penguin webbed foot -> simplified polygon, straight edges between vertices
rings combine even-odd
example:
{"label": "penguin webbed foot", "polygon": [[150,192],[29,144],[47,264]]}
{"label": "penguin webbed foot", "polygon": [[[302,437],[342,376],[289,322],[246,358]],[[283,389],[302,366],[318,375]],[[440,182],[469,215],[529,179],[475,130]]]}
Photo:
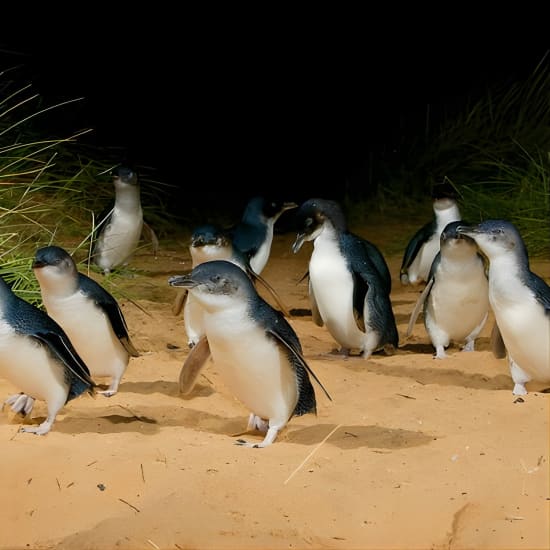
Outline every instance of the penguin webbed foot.
{"label": "penguin webbed foot", "polygon": [[104,396],[108,398],[114,396],[118,391],[119,390],[108,389],[106,390],[98,391],[97,393]]}
{"label": "penguin webbed foot", "polygon": [[473,340],[469,340],[471,341],[467,341],[460,351],[464,352],[470,352],[475,350],[475,341]]}
{"label": "penguin webbed foot", "polygon": [[272,444],[275,440],[280,429],[276,427],[272,427],[267,430],[266,436],[263,441],[259,443],[250,443],[245,440],[241,439],[236,440],[235,444],[251,448],[264,448]]}
{"label": "penguin webbed foot", "polygon": [[528,393],[525,387],[524,383],[515,383],[512,393],[514,394],[512,395],[525,395]]}
{"label": "penguin webbed foot", "polygon": [[444,346],[436,346],[436,352],[433,356],[433,359],[437,359],[441,360],[447,358],[447,354],[446,354]]}
{"label": "penguin webbed foot", "polygon": [[52,426],[55,419],[50,419],[48,418],[38,426],[24,426],[19,429],[20,432],[28,433],[32,433],[36,435],[46,435],[50,431]]}
{"label": "penguin webbed foot", "polygon": [[20,393],[9,396],[4,402],[4,405],[9,405],[12,411],[23,416],[26,416],[30,414],[34,406],[35,399],[23,393]]}

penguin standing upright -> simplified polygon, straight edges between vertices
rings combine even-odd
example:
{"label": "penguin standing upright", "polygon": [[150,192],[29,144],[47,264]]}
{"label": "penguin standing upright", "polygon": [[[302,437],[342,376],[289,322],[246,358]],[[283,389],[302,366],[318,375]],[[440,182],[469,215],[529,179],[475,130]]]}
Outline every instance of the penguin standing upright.
{"label": "penguin standing upright", "polygon": [[42,310],[20,298],[15,294],[2,277],[0,277],[0,376],[8,380],[24,392],[9,397],[6,401],[16,413],[31,414],[35,399],[45,400],[47,408],[47,417],[39,426],[22,426],[21,431],[44,435],[50,431],[58,413],[67,402],[86,392],[93,394],[96,386],[90,375],[90,371],[59,324]]}
{"label": "penguin standing upright", "polygon": [[[169,285],[187,288],[203,308],[205,333],[211,355],[227,387],[251,411],[247,430],[257,429],[266,433],[262,443],[254,444],[239,439],[237,443],[251,447],[266,447],[274,442],[278,433],[287,423],[292,416],[316,412],[316,399],[309,375],[319,382],[305,361],[298,337],[281,313],[275,310],[259,296],[252,282],[243,270],[233,263],[223,260],[215,260],[199,264],[188,275],[170,277]],[[196,355],[193,348],[181,371],[189,369],[194,373],[190,377],[193,383],[209,355]],[[186,389],[190,391],[192,383]]]}
{"label": "penguin standing upright", "polygon": [[272,200],[258,196],[250,199],[246,206],[241,220],[235,227],[230,230],[233,245],[245,254],[253,271],[259,275],[263,270],[269,258],[273,238],[274,226],[276,222],[285,211],[296,208],[297,204],[293,202],[284,202],[277,200]]}
{"label": "penguin standing upright", "polygon": [[472,238],[489,261],[489,302],[494,313],[498,332],[491,337],[497,341],[501,338],[507,353],[512,378],[514,382],[513,394],[522,395],[528,393],[524,385],[531,380],[542,382],[550,382],[550,288],[544,280],[530,270],[528,254],[523,240],[516,226],[507,220],[487,220],[475,226],[461,225],[457,228],[458,233]]}
{"label": "penguin standing upright", "polygon": [[408,243],[404,253],[400,270],[400,279],[402,284],[417,284],[428,281],[431,266],[440,246],[440,236],[447,223],[460,220],[461,216],[457,202],[457,194],[453,187],[446,183],[434,185],[432,192],[434,219],[423,226],[415,233]]}
{"label": "penguin standing upright", "polygon": [[[260,282],[271,295],[281,310],[286,316],[290,316],[286,307],[279,296],[267,281],[252,269],[248,257],[234,245],[229,235],[221,229],[211,224],[205,224],[195,228],[192,234],[189,248],[193,268],[206,261],[219,260],[227,260],[239,266],[255,282]],[[202,319],[202,309],[200,305],[193,297],[185,291],[177,296],[172,309],[174,314],[178,316],[183,306],[184,325],[188,339],[189,348],[195,346],[203,334]]]}
{"label": "penguin standing upright", "polygon": [[151,238],[155,255],[158,247],[158,240],[153,230],[144,222],[141,202],[139,181],[136,171],[124,166],[118,166],[112,171],[115,194],[114,203],[105,209],[99,217],[96,231],[94,233],[91,257],[93,262],[106,274],[117,267],[127,264],[137,247],[141,237],[143,229],[147,229]]}
{"label": "penguin standing upright", "polygon": [[88,366],[93,377],[110,377],[110,384],[107,390],[100,392],[107,396],[112,396],[117,392],[122,377],[128,365],[130,356],[137,357],[139,353],[131,342],[124,316],[116,300],[98,283],[78,270],[74,260],[65,249],[57,246],[47,246],[37,250],[32,266],[40,286],[43,303],[49,315],[63,328],[80,355]]}
{"label": "penguin standing upright", "polygon": [[390,299],[391,277],[385,260],[375,245],[350,232],[340,205],[334,201],[316,198],[303,202],[296,214],[297,236],[292,248],[295,253],[300,249],[304,241],[313,241],[313,250],[309,263],[309,293],[313,319],[320,326],[324,325],[346,353],[358,349],[366,360],[375,351],[382,349],[391,351],[398,346],[398,333]]}
{"label": "penguin standing upright", "polygon": [[434,358],[441,359],[446,357],[445,349],[452,342],[464,344],[463,351],[473,351],[476,339],[483,328],[488,316],[489,307],[488,284],[485,263],[474,240],[458,233],[457,228],[461,221],[449,223],[444,229],[440,238],[440,249],[433,261],[427,285],[418,300],[409,322],[407,336],[410,335],[419,312],[423,307],[424,317],[424,324],[436,352]]}

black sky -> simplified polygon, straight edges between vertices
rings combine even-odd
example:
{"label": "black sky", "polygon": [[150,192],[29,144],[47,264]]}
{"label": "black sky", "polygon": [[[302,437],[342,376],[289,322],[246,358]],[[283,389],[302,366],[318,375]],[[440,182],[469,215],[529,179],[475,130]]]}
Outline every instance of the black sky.
{"label": "black sky", "polygon": [[261,28],[252,34],[226,30],[223,35],[206,34],[196,41],[173,35],[116,41],[120,28],[110,36],[97,35],[93,41],[76,33],[38,41],[21,40],[2,45],[4,65],[11,61],[26,66],[35,89],[50,103],[82,97],[82,101],[64,112],[57,122],[69,131],[85,127],[94,128],[88,139],[100,145],[121,146],[130,162],[153,167],[158,178],[178,186],[191,196],[209,190],[223,198],[235,190],[244,194],[247,185],[274,186],[284,193],[300,189],[302,195],[311,195],[322,186],[331,185],[342,191],[346,179],[361,183],[369,156],[393,149],[405,133],[423,132],[426,106],[457,105],[468,96],[498,81],[511,81],[530,73],[545,54],[546,45],[513,43],[503,38],[487,44],[407,40],[403,42],[367,40],[355,31],[352,38],[336,39],[329,34],[301,37],[270,34],[262,40]]}

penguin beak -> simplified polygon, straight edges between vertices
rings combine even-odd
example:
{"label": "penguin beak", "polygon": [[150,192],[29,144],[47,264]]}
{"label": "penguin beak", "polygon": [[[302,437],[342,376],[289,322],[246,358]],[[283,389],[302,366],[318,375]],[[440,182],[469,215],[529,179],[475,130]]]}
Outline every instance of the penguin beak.
{"label": "penguin beak", "polygon": [[297,253],[301,248],[305,240],[305,234],[303,233],[299,233],[296,238],[295,242],[293,243],[292,248],[293,253]]}
{"label": "penguin beak", "polygon": [[478,226],[461,226],[463,225],[456,227],[456,232],[460,235],[468,236],[472,236],[480,233],[480,232],[477,227]]}
{"label": "penguin beak", "polygon": [[297,203],[293,202],[284,202],[282,208],[282,212],[296,208],[299,206]]}
{"label": "penguin beak", "polygon": [[46,263],[40,260],[36,260],[36,258],[32,263],[32,269],[34,269],[41,268],[46,266]]}
{"label": "penguin beak", "polygon": [[173,276],[168,279],[168,284],[171,286],[187,288],[193,288],[197,286],[201,283],[192,279],[190,275],[180,275],[178,276]]}

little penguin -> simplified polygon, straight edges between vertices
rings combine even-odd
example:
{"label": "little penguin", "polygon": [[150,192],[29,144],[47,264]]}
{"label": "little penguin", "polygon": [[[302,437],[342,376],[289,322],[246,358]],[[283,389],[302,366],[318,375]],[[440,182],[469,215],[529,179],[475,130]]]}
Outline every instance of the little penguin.
{"label": "little penguin", "polygon": [[419,298],[410,319],[407,336],[411,334],[421,307],[424,313],[424,324],[436,352],[433,358],[442,359],[447,356],[445,350],[452,342],[464,344],[463,351],[474,351],[475,340],[479,335],[487,320],[489,309],[488,282],[485,263],[474,240],[458,233],[456,228],[463,222],[455,221],[446,226],[440,236],[440,249],[433,262],[426,287]]}
{"label": "little penguin", "polygon": [[531,271],[526,246],[516,226],[508,220],[493,219],[484,221],[477,225],[459,225],[457,232],[472,238],[489,261],[489,300],[501,338],[507,353],[512,378],[514,383],[513,394],[524,396],[527,392],[525,385],[528,381],[550,382],[550,287],[543,279]]}
{"label": "little penguin", "polygon": [[117,166],[112,172],[115,194],[114,203],[108,206],[98,218],[98,224],[93,236],[93,243],[91,257],[93,262],[106,274],[115,268],[127,264],[134,253],[144,230],[148,232],[153,244],[154,255],[158,254],[158,240],[154,232],[149,225],[144,222],[140,193],[140,186],[137,174],[134,170],[125,166]]}
{"label": "little penguin", "polygon": [[[219,260],[227,260],[237,265],[246,272],[253,281],[261,283],[271,295],[283,313],[288,317],[290,316],[288,310],[277,293],[268,282],[251,268],[248,257],[235,246],[227,232],[211,224],[205,224],[195,228],[192,234],[189,248],[193,268],[206,261]],[[175,315],[179,315],[183,307],[184,313],[184,324],[189,347],[193,347],[203,334],[202,323],[202,309],[196,300],[185,291],[177,295],[172,311]]]}
{"label": "little penguin", "polygon": [[253,271],[257,274],[261,274],[269,258],[273,239],[274,224],[285,211],[299,207],[295,202],[284,202],[277,199],[271,200],[261,196],[250,198],[247,204],[240,222],[236,226],[229,230],[234,246],[244,253],[248,260]]}
{"label": "little penguin", "polygon": [[416,232],[406,246],[400,270],[400,279],[402,284],[419,284],[428,281],[430,269],[435,256],[439,250],[441,233],[448,223],[461,220],[461,216],[457,201],[457,194],[453,187],[447,183],[434,185],[432,192],[434,219],[423,226]]}
{"label": "little penguin", "polygon": [[349,231],[342,208],[336,201],[314,198],[303,203],[298,210],[296,216],[297,237],[292,247],[294,254],[299,251],[304,241],[313,241],[313,250],[309,262],[309,294],[313,319],[319,327],[325,325],[332,336],[341,346],[341,351],[349,354],[351,350],[359,350],[367,360],[373,352],[383,349],[391,353],[398,345],[398,333],[390,299],[391,277],[384,257],[375,245]]}
{"label": "little penguin", "polygon": [[43,302],[48,314],[63,328],[80,355],[88,366],[93,377],[110,377],[110,384],[107,390],[99,392],[108,397],[117,393],[119,385],[128,365],[130,356],[137,357],[139,354],[130,339],[126,322],[122,312],[115,298],[98,283],[83,273],[78,272],[75,261],[65,249],[53,245],[37,249],[32,266],[35,276],[39,283]]}
{"label": "little penguin", "polygon": [[59,412],[67,402],[86,392],[94,394],[96,385],[90,375],[90,371],[59,324],[54,321],[47,313],[17,296],[3,278],[0,276],[0,376],[11,382],[15,386],[21,389],[22,393],[11,396],[5,401],[15,413],[31,414],[35,399],[46,401],[47,417],[39,426],[22,426],[20,431],[43,435],[47,434],[51,429]]}
{"label": "little penguin", "polygon": [[[170,277],[169,285],[186,288],[202,306],[204,313],[205,343],[192,349],[183,367],[180,376],[180,387],[185,394],[189,392],[207,359],[211,356],[229,390],[251,411],[248,423],[247,430],[257,429],[265,434],[263,441],[255,444],[239,439],[238,444],[251,447],[266,447],[274,442],[280,430],[284,428],[292,416],[316,412],[316,399],[310,376],[319,384],[330,400],[330,397],[304,359],[298,337],[283,315],[267,303],[257,292],[252,282],[243,270],[233,263],[223,260],[215,260],[199,264],[187,275]],[[187,380],[185,387],[181,385],[182,379]]]}

